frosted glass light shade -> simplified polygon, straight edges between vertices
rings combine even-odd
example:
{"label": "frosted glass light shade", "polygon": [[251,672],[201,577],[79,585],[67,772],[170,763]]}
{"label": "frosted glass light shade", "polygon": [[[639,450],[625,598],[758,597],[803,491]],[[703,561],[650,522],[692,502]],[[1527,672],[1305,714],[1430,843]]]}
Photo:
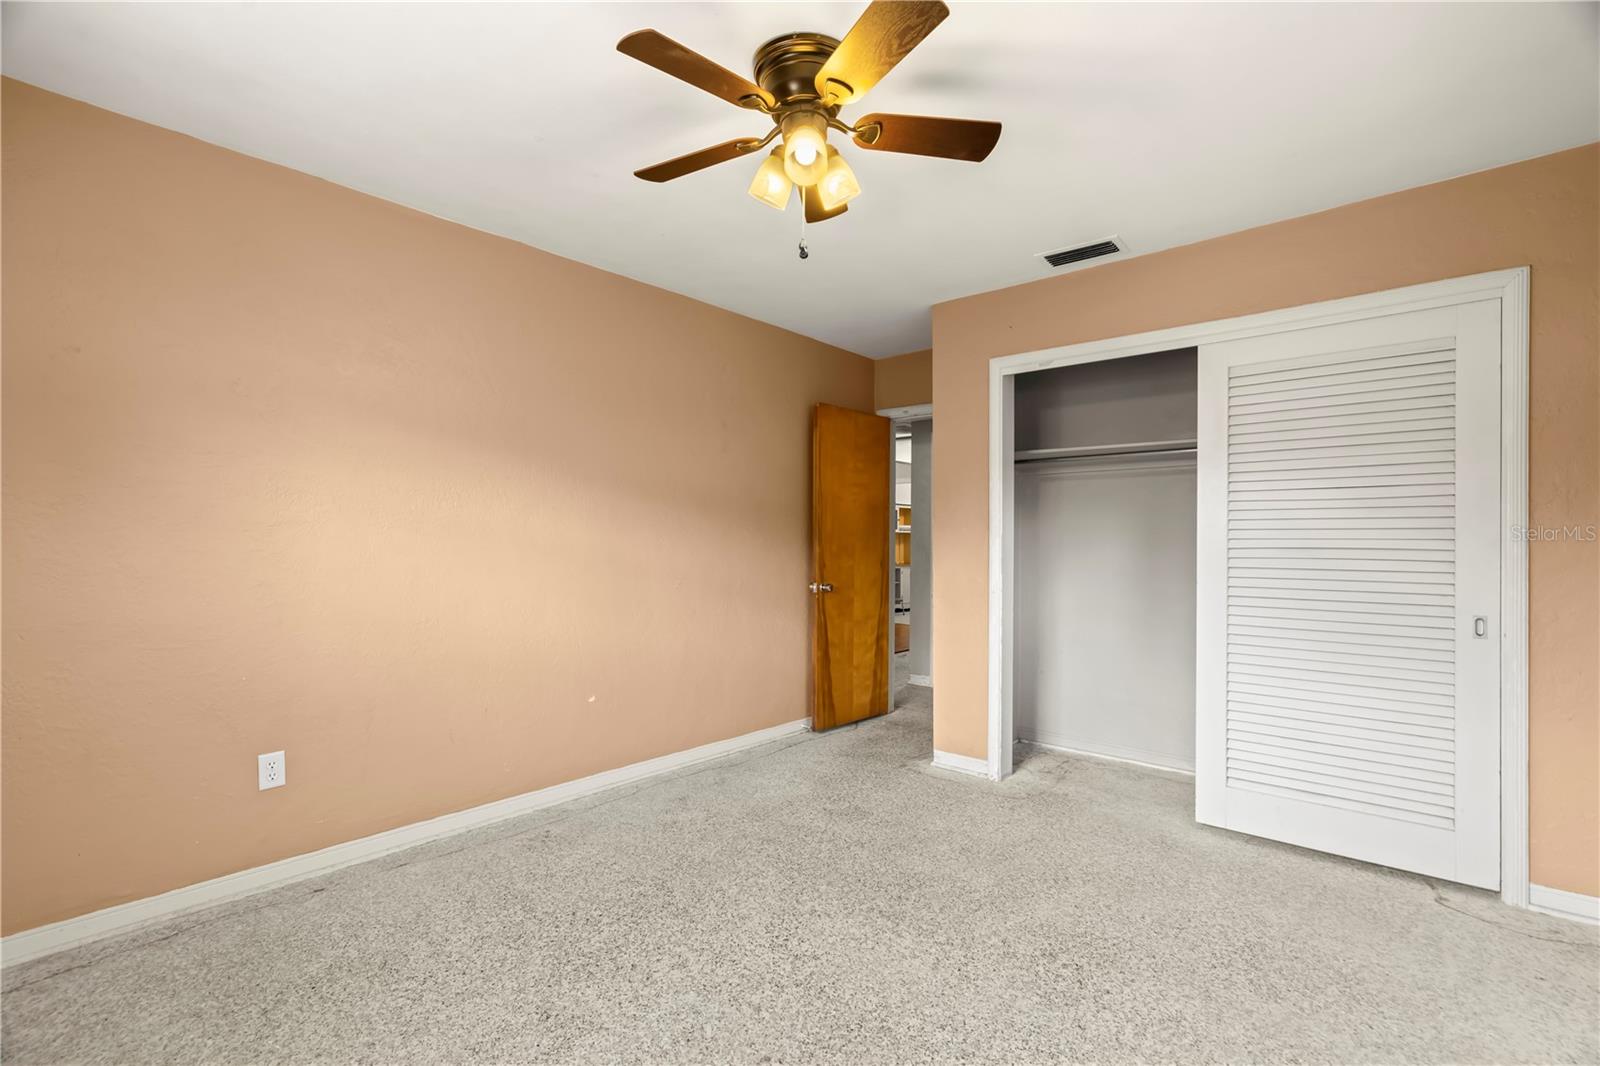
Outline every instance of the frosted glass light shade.
{"label": "frosted glass light shade", "polygon": [[781,147],[773,150],[760,166],[749,188],[749,194],[759,201],[779,211],[785,211],[793,186],[785,170]]}
{"label": "frosted glass light shade", "polygon": [[830,145],[827,149],[827,165],[825,174],[818,187],[818,194],[822,205],[827,211],[832,211],[854,199],[861,191],[855,175],[840,153]]}
{"label": "frosted glass light shade", "polygon": [[804,186],[815,185],[824,178],[827,168],[826,120],[819,114],[808,111],[787,115],[782,122],[784,166],[787,175],[794,184]]}

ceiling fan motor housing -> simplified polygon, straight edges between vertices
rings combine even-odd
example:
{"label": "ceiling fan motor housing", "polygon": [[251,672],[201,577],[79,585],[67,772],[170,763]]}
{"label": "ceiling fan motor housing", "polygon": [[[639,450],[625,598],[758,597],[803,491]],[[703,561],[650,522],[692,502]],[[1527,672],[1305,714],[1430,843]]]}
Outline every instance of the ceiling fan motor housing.
{"label": "ceiling fan motor housing", "polygon": [[[779,108],[816,107],[820,102],[815,83],[816,73],[839,46],[839,40],[830,36],[814,33],[791,33],[774,38],[761,46],[754,55],[754,72],[757,83],[777,100]],[[839,110],[835,107],[828,110],[830,114]]]}

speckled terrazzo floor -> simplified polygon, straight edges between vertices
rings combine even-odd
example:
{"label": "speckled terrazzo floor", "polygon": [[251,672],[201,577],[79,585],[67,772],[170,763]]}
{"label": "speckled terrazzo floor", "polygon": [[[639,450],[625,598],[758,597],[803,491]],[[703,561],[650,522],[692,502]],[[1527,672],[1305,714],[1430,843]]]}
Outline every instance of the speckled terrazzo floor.
{"label": "speckled terrazzo floor", "polygon": [[1016,776],[1000,785],[932,769],[928,690],[913,688],[892,716],[822,736],[798,736],[675,775],[432,844],[6,972],[3,997],[3,1056],[8,1063],[879,1062],[1595,1062],[1598,1056],[1596,930],[1502,907],[1492,896],[1193,825],[1190,781],[1180,776],[1040,752],[1024,752]]}

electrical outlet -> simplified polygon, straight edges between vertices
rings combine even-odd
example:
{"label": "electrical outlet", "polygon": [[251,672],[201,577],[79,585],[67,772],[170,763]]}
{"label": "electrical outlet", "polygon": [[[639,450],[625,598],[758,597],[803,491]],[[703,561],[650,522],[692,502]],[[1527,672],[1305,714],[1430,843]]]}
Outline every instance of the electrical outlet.
{"label": "electrical outlet", "polygon": [[283,786],[286,782],[285,752],[279,751],[258,756],[258,789],[264,790]]}

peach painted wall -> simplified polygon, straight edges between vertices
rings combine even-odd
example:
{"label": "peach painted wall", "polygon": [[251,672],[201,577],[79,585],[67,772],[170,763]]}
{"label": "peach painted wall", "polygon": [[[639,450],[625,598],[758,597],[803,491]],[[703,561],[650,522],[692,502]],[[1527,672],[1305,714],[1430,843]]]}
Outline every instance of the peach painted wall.
{"label": "peach painted wall", "polygon": [[932,350],[926,349],[874,361],[875,389],[875,407],[878,410],[932,403]]}
{"label": "peach painted wall", "polygon": [[[1592,145],[1163,252],[935,306],[934,386],[938,398],[939,460],[935,472],[935,675],[940,679],[934,733],[937,749],[978,757],[985,756],[987,680],[987,372],[992,357],[1265,311],[1502,268],[1531,265],[1530,521],[1537,527],[1585,526],[1600,522],[1600,145]],[[1534,883],[1587,894],[1600,891],[1600,545],[1568,539],[1530,544],[1531,873]]]}
{"label": "peach painted wall", "polygon": [[[870,360],[693,301],[8,80],[3,84],[4,930],[8,933],[629,763],[807,716],[810,408],[817,400],[869,410],[874,379]],[[288,787],[257,792],[256,754],[286,749]]]}

